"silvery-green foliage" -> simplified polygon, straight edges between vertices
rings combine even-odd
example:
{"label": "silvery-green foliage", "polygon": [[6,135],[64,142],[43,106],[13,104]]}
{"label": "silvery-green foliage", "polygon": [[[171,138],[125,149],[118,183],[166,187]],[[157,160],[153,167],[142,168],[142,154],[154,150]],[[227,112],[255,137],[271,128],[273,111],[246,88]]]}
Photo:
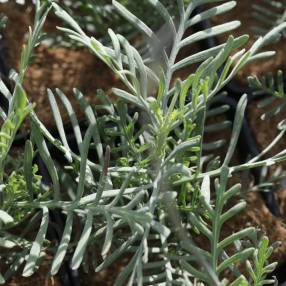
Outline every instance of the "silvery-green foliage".
{"label": "silvery-green foliage", "polygon": [[[260,158],[268,153],[284,138],[286,130],[285,117],[283,113],[286,107],[285,95],[285,91],[284,84],[285,78],[282,71],[278,69],[277,75],[269,74],[260,78],[256,76],[252,76],[248,78],[249,84],[253,89],[253,94],[266,96],[258,102],[257,106],[261,111],[261,120],[272,120],[278,117],[279,121],[276,126],[277,130],[277,134],[270,144],[262,151],[258,158]],[[269,172],[267,171],[267,167],[264,168],[263,177],[264,177],[261,182],[261,188],[267,191],[272,186],[277,185],[277,180],[283,181],[282,186],[284,186],[285,178],[285,172],[281,168],[277,168],[275,172],[271,178],[269,178]],[[285,150],[281,149],[279,153],[279,157],[285,155]]]}
{"label": "silvery-green foliage", "polygon": [[251,76],[248,78],[249,84],[251,87],[255,89],[253,93],[260,94],[264,94],[271,95],[278,98],[282,98],[285,97],[284,80],[283,72],[279,69],[276,76],[273,76],[273,74],[268,74],[260,79],[256,76]]}
{"label": "silvery-green foliage", "polygon": [[[77,22],[84,30],[97,35],[97,37],[104,41],[107,33],[108,28],[112,28],[115,31],[124,35],[129,38],[136,36],[136,30],[116,12],[111,0],[56,0],[55,2],[61,5]],[[157,29],[159,24],[160,24],[158,12],[150,7],[147,1],[133,0],[120,0],[119,2],[140,17],[144,17],[144,15],[149,15],[145,18],[149,26]],[[54,34],[47,38],[46,43],[65,45],[71,45],[71,43],[66,42],[62,35]],[[170,10],[176,10],[176,0],[163,0],[162,3]],[[21,0],[20,1],[16,1],[16,3],[24,5],[29,1]],[[2,0],[3,4],[4,3],[9,1]],[[185,0],[184,2],[189,2],[189,0]]]}
{"label": "silvery-green foliage", "polygon": [[[281,117],[286,106],[285,99],[285,89],[284,85],[285,77],[282,70],[278,70],[276,74],[269,73],[259,78],[256,76],[250,76],[248,79],[249,85],[253,90],[253,95],[266,95],[266,97],[258,103],[257,107],[262,110],[261,120],[271,120],[277,116]],[[262,1],[262,3],[253,7],[255,12],[254,15],[258,22],[257,26],[255,30],[259,35],[267,33],[272,28],[284,22],[285,22],[285,14],[286,2],[281,0],[282,1]],[[284,137],[285,131],[285,118],[281,118],[280,122],[277,125],[278,134],[263,152],[261,155],[264,155],[268,152]],[[278,168],[276,172],[276,177],[281,179],[286,176]],[[267,185],[269,186],[273,183],[268,180]],[[285,37],[285,28],[281,34]],[[279,41],[280,37],[278,36],[274,41]],[[282,149],[280,153],[281,154],[285,153]],[[275,175],[273,179],[275,180]],[[268,42],[272,43],[273,41]]]}
{"label": "silvery-green foliage", "polygon": [[[284,0],[262,0],[261,3],[253,5],[253,15],[256,20],[257,20],[257,25],[252,29],[259,35],[263,35],[273,28],[282,23],[285,22],[286,18],[286,4]],[[285,34],[284,32],[283,35]]]}
{"label": "silvery-green foliage", "polygon": [[[101,91],[97,91],[98,105],[91,106],[80,91],[75,88],[73,93],[81,108],[87,123],[86,129],[80,123],[68,98],[60,89],[46,91],[60,138],[54,138],[32,110],[28,116],[30,121],[31,139],[26,143],[24,164],[27,183],[31,188],[31,174],[29,170],[35,150],[39,153],[45,164],[52,182],[47,193],[53,196],[30,196],[29,200],[15,201],[16,206],[31,210],[30,221],[19,236],[12,234],[13,219],[9,213],[1,210],[0,239],[4,238],[6,251],[0,258],[7,265],[7,271],[0,276],[2,284],[22,266],[22,275],[28,277],[36,271],[43,256],[48,253],[53,257],[50,273],[55,276],[64,261],[70,259],[71,269],[90,265],[98,272],[115,263],[125,254],[130,258],[128,264],[117,277],[114,285],[252,285],[240,272],[237,266],[253,256],[260,262],[255,269],[266,267],[268,256],[261,253],[254,242],[256,230],[252,227],[238,231],[227,237],[220,236],[224,223],[245,208],[245,202],[240,201],[229,209],[226,203],[240,192],[240,185],[228,187],[228,179],[233,173],[260,166],[272,165],[284,159],[285,155],[281,154],[259,161],[260,157],[237,166],[230,166],[230,161],[235,150],[247,102],[246,94],[242,96],[238,106],[226,155],[221,162],[211,156],[204,156],[206,150],[211,151],[222,145],[222,141],[205,144],[204,135],[230,126],[228,122],[210,126],[206,126],[206,117],[226,112],[227,106],[209,109],[211,102],[217,98],[222,87],[231,80],[238,71],[250,61],[272,55],[272,52],[258,52],[261,48],[286,27],[282,24],[259,40],[247,51],[240,49],[247,40],[247,36],[235,37],[230,36],[227,42],[216,47],[199,52],[178,60],[180,50],[206,38],[228,32],[240,25],[236,20],[185,36],[187,29],[201,21],[228,11],[235,6],[235,1],[195,0],[188,4],[178,0],[174,18],[160,1],[148,0],[148,4],[160,14],[163,23],[171,35],[164,40],[149,27],[117,1],[113,1],[114,9],[148,38],[148,47],[143,56],[121,35],[109,30],[110,44],[106,46],[96,39],[88,36],[74,19],[56,3],[44,4],[36,3],[35,27],[30,32],[27,45],[22,54],[19,74],[11,74],[17,85],[11,99],[17,99],[17,88],[22,84],[33,49],[42,40],[41,28],[51,8],[68,27],[59,29],[75,41],[86,47],[112,70],[124,84],[124,88],[112,88],[117,100],[113,101]],[[60,210],[66,219],[61,239],[57,247],[47,240],[47,230],[50,218],[49,213],[54,210]],[[59,101],[68,114],[76,142],[76,147],[70,145],[59,107]],[[198,64],[196,71],[184,79],[178,79],[172,84],[175,72],[194,64]],[[49,151],[52,147],[58,149],[65,159],[65,166],[59,166]],[[206,238],[209,248],[203,249],[193,242],[198,233]],[[230,269],[234,276],[234,281],[226,281],[223,276],[225,269]],[[31,229],[38,231],[33,241],[25,236]],[[236,255],[228,247],[235,246],[238,251]],[[207,3],[214,3],[215,7],[204,8]],[[0,91],[5,94],[7,90],[3,83]],[[199,14],[193,13],[196,8],[203,8]]]}
{"label": "silvery-green foliage", "polygon": [[[268,74],[260,79],[256,76],[252,76],[248,78],[249,84],[254,90],[253,94],[257,94],[268,95],[258,103],[258,108],[260,108],[264,111],[260,118],[263,120],[270,120],[276,116],[280,116],[285,109],[286,105],[285,98],[285,94],[284,81],[285,79],[281,70],[279,70],[275,78],[272,74]],[[272,143],[271,145],[273,146],[281,139],[285,132],[285,117],[277,124],[277,128],[280,132]],[[267,148],[270,150],[270,146]],[[279,101],[279,104],[276,102]]]}
{"label": "silvery-green foliage", "polygon": [[[55,1],[67,10],[75,19],[79,23],[81,27],[88,31],[92,32],[96,32],[100,36],[104,36],[108,28],[112,28],[116,30],[120,33],[127,35],[133,34],[134,30],[130,24],[122,19],[116,12],[111,0],[102,0],[98,1],[92,0],[70,1],[63,0],[65,1]],[[128,0],[120,0],[119,2],[140,17],[144,17],[145,14],[150,16],[146,19],[149,25],[153,27],[158,27],[158,13],[156,14],[148,4],[148,2],[135,0],[132,1]],[[163,0],[162,3],[170,10],[176,8],[176,1],[172,0]]]}
{"label": "silvery-green foliage", "polygon": [[6,113],[0,106],[0,115],[3,121],[0,132],[0,176],[0,180],[3,184],[3,178],[7,156],[17,132],[26,116],[30,113],[32,109],[32,105],[27,105],[26,100],[26,96],[25,92],[20,84],[16,86],[15,91],[13,97],[10,93],[3,82],[1,81],[0,85],[3,92],[2,92],[9,102],[9,109]]}

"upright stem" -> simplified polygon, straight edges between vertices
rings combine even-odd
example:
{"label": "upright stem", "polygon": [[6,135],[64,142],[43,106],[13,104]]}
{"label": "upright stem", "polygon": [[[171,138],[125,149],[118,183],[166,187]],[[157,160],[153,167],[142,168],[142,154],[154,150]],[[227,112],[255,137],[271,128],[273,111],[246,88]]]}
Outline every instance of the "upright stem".
{"label": "upright stem", "polygon": [[179,27],[176,35],[175,36],[171,52],[169,59],[166,73],[165,78],[165,96],[164,96],[162,105],[163,113],[165,114],[167,113],[167,109],[169,97],[170,95],[169,91],[173,74],[173,70],[172,67],[174,66],[176,59],[181,47],[180,48],[180,43],[184,35],[186,27],[186,23],[193,9],[193,5],[191,3],[183,16],[181,17]]}
{"label": "upright stem", "polygon": [[226,188],[227,180],[228,182],[229,169],[227,166],[223,165],[222,167],[219,184],[220,184],[216,189],[216,199],[214,216],[212,224],[213,236],[211,242],[211,263],[212,267],[216,274],[217,274],[217,268],[219,255],[218,248],[219,241],[220,237],[221,225],[220,221],[222,212],[223,210],[224,200],[223,196]]}

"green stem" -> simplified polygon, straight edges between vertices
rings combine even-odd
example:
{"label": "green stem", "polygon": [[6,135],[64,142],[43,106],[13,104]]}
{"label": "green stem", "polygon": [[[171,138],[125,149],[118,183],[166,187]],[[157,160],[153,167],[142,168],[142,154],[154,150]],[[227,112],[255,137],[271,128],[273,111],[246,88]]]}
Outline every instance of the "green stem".
{"label": "green stem", "polygon": [[211,253],[212,255],[211,260],[211,264],[213,269],[218,276],[217,270],[219,255],[219,251],[218,247],[220,236],[221,226],[221,222],[220,222],[224,204],[223,196],[226,189],[227,181],[228,181],[229,169],[227,166],[222,166],[222,167],[219,185],[216,190],[216,200],[214,214],[215,214],[212,223],[213,236],[211,242]]}

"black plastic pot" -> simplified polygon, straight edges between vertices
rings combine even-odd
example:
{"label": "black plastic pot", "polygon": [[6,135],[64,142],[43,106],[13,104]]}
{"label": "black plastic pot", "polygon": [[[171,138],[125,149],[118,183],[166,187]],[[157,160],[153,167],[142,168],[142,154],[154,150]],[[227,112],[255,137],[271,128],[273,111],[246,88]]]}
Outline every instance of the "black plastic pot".
{"label": "black plastic pot", "polygon": [[[3,37],[2,39],[0,34],[0,71],[1,81],[2,79],[5,83],[8,82],[7,80],[9,72],[8,66],[7,65],[5,61],[5,51],[3,43]],[[2,94],[0,97],[0,105],[3,110],[6,111],[8,110],[8,102],[4,96]]]}
{"label": "black plastic pot", "polygon": [[279,264],[277,268],[270,274],[268,276],[269,279],[274,277],[275,276],[278,282],[278,286],[286,286],[286,262],[282,262],[284,263]]}

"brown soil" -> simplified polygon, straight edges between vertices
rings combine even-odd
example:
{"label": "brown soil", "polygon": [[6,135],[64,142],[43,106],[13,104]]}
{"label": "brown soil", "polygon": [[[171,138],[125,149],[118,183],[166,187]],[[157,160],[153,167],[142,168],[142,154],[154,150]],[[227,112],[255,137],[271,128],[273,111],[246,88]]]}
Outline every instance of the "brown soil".
{"label": "brown soil", "polygon": [[38,271],[33,275],[31,277],[27,278],[22,277],[19,275],[15,277],[5,285],[10,286],[29,286],[27,285],[36,286],[61,286],[60,279],[56,276],[52,277],[48,277],[47,274],[49,270],[49,266],[48,261],[44,261]]}
{"label": "brown soil", "polygon": [[[51,111],[49,101],[47,95],[47,88],[56,89],[54,88],[59,88],[68,96],[76,110],[78,111],[79,107],[73,95],[72,89],[75,87],[79,89],[86,97],[89,101],[95,103],[96,101],[96,89],[102,89],[110,94],[110,88],[116,85],[116,80],[114,76],[106,67],[102,62],[96,60],[96,58],[86,50],[68,50],[64,48],[49,48],[45,46],[40,46],[37,50],[37,57],[33,64],[28,69],[24,85],[26,91],[32,102],[36,102],[36,111],[42,121],[48,125],[54,125],[53,121],[51,121]],[[67,118],[62,119],[66,122]]]}

